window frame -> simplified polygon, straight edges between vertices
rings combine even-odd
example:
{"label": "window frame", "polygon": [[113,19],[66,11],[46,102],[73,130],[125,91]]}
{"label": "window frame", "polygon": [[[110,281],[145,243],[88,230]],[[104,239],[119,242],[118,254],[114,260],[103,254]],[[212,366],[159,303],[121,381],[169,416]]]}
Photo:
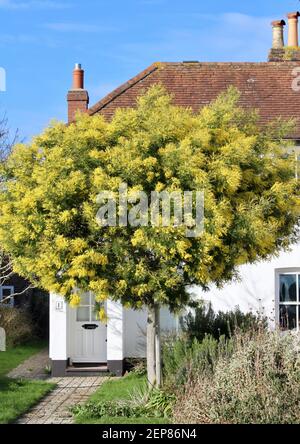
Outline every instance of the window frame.
{"label": "window frame", "polygon": [[8,290],[12,291],[10,293],[12,296],[15,292],[14,286],[2,285],[4,286],[0,286],[0,300],[1,306],[5,306],[12,307],[14,306],[14,297],[12,297],[9,301],[9,303],[5,304],[2,305],[3,295],[3,290]]}
{"label": "window frame", "polygon": [[[282,268],[276,270],[276,283],[275,287],[276,291],[275,305],[276,325],[283,331],[293,331],[299,333],[300,331],[300,324],[299,326],[300,318],[300,268],[294,268]],[[280,275],[296,275],[296,301],[282,302],[280,300]],[[296,328],[287,330],[281,329],[280,322],[280,306],[292,306],[296,307]]]}

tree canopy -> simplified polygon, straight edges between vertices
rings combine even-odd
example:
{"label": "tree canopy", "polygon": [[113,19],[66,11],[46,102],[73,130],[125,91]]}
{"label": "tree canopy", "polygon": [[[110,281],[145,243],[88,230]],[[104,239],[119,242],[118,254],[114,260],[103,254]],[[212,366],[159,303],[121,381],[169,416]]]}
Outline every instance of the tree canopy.
{"label": "tree canopy", "polygon": [[[100,306],[108,296],[117,299],[134,308],[155,304],[166,305],[174,310],[188,301],[187,287],[194,284],[206,288],[212,282],[221,285],[235,276],[239,265],[247,262],[251,263],[277,253],[296,239],[299,213],[298,185],[295,179],[294,157],[288,154],[283,137],[293,123],[278,121],[264,129],[259,125],[257,112],[240,109],[238,91],[231,88],[197,113],[173,105],[171,98],[160,85],[151,88],[138,99],[136,109],[119,109],[110,122],[99,116],[78,115],[75,124],[54,123],[30,143],[16,145],[0,173],[3,178],[0,202],[0,243],[13,259],[14,270],[44,289],[64,295],[74,306],[80,302],[80,291],[93,291]],[[108,190],[117,194],[122,183],[127,183],[129,193],[144,190],[149,196],[152,191],[204,190],[205,196],[204,230],[199,237],[187,238],[184,226],[100,226],[95,217],[99,208],[97,201],[98,192]]]}

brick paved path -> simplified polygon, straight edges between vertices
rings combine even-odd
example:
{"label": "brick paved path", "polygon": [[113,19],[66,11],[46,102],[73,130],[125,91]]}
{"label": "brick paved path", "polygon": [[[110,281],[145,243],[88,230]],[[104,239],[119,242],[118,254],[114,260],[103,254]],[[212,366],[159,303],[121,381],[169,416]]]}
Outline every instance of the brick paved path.
{"label": "brick paved path", "polygon": [[7,376],[11,378],[37,379],[45,379],[49,377],[45,369],[50,366],[50,362],[48,349],[45,349],[40,352],[34,355],[27,359],[13,370],[9,372]]}
{"label": "brick paved path", "polygon": [[16,422],[18,424],[73,424],[72,415],[69,410],[71,406],[84,403],[100,386],[107,378],[105,377],[65,377],[63,378],[51,378],[47,381],[56,383],[57,387],[44,398],[33,408]]}

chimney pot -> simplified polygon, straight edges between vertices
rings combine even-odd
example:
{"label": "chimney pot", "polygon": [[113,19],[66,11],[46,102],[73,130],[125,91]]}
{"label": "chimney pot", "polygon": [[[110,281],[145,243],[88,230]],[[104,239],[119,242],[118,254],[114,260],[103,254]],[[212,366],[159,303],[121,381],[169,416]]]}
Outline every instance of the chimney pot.
{"label": "chimney pot", "polygon": [[68,121],[69,123],[73,122],[78,111],[85,113],[88,111],[89,97],[88,92],[84,88],[84,71],[80,63],[76,63],[73,73],[73,84],[72,88],[68,93],[67,99],[68,103]]}
{"label": "chimney pot", "polygon": [[288,46],[291,47],[298,47],[299,43],[298,36],[298,19],[300,15],[300,14],[297,10],[296,12],[289,13],[287,14],[289,26],[288,37]]}
{"label": "chimney pot", "polygon": [[282,49],[284,46],[284,35],[283,30],[284,32],[284,27],[286,24],[287,23],[283,20],[276,20],[271,23],[273,28],[273,43],[272,48],[275,49]]}
{"label": "chimney pot", "polygon": [[84,71],[82,68],[81,64],[77,63],[76,62],[75,67],[73,73],[73,89],[84,89]]}
{"label": "chimney pot", "polygon": [[295,11],[297,12],[292,12],[287,14],[287,17],[290,18],[295,18],[297,19],[300,15],[299,11]]}

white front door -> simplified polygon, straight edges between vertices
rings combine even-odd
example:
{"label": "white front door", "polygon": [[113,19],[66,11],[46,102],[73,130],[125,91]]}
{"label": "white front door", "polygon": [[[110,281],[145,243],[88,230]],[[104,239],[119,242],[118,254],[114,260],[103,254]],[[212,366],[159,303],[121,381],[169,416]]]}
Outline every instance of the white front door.
{"label": "white front door", "polygon": [[107,326],[98,320],[97,319],[94,309],[94,295],[90,292],[82,295],[81,300],[81,305],[75,309],[71,309],[70,337],[72,346],[71,361],[75,363],[105,363],[107,360]]}

